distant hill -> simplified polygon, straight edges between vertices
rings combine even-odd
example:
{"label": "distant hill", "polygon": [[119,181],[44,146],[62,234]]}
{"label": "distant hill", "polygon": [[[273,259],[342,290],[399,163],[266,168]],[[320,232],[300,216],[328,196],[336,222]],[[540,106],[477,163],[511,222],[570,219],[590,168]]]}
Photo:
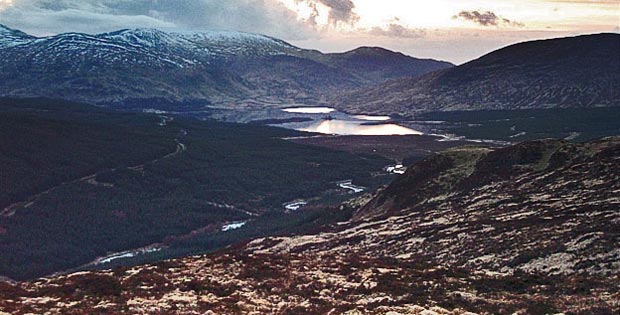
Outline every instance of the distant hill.
{"label": "distant hill", "polygon": [[327,94],[345,89],[357,88],[400,77],[410,77],[453,66],[445,62],[418,59],[382,49],[364,48],[341,54],[325,54],[312,50],[305,50],[271,37],[246,33],[218,31],[197,33],[193,32],[166,32],[155,29],[131,29],[95,35],[70,33],[38,38],[0,24],[0,96],[53,97],[124,108],[172,108],[180,110],[210,105],[222,107],[248,107],[253,108],[295,103],[313,104],[322,101]]}
{"label": "distant hill", "polygon": [[574,37],[526,42],[513,45],[493,52],[478,59],[459,66],[431,73],[418,78],[394,80],[372,88],[343,93],[336,98],[335,102],[339,108],[353,112],[378,113],[398,113],[406,115],[420,111],[442,110],[518,109],[529,108],[548,108],[620,106],[620,34],[597,34]]}
{"label": "distant hill", "polygon": [[381,83],[387,78],[394,78],[417,77],[436,70],[451,67],[451,64],[443,62],[437,62],[431,59],[415,59],[401,53],[395,52],[379,47],[361,47],[351,51],[340,53],[327,54],[324,62],[339,68],[348,69],[354,73],[362,79],[374,84]]}

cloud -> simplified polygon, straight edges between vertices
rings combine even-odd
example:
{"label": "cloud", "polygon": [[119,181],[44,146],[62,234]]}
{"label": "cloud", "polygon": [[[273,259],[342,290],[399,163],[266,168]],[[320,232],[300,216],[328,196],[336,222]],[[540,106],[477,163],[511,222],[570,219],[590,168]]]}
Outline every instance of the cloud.
{"label": "cloud", "polygon": [[355,5],[352,0],[316,0],[331,9],[330,10],[329,20],[335,23],[339,22],[343,22],[353,24],[359,20],[359,16],[354,12]]}
{"label": "cloud", "polygon": [[[332,26],[336,26],[340,23],[343,23],[353,25],[359,21],[360,17],[354,12],[355,4],[352,0],[294,0],[298,5],[302,4],[308,7],[312,11],[309,15],[306,21],[315,26],[319,26],[318,20],[324,20]],[[319,10],[325,8],[325,11]],[[320,16],[323,14],[327,16]]]}
{"label": "cloud", "polygon": [[595,4],[609,4],[616,5],[618,4],[618,0],[547,0],[548,2],[559,3],[580,4],[590,5]]}
{"label": "cloud", "polygon": [[391,23],[393,24],[389,24],[387,28],[375,27],[371,28],[368,33],[374,36],[381,36],[399,38],[419,38],[425,36],[425,31],[422,29],[414,29],[410,28],[397,24]]}
{"label": "cloud", "polygon": [[3,9],[12,5],[13,0],[0,0],[0,11],[4,10]]}
{"label": "cloud", "polygon": [[[297,15],[276,0],[113,0],[13,0],[0,11],[0,23],[37,35],[44,35],[72,31],[91,33],[107,32],[121,28],[152,27],[173,30],[233,30],[259,33],[291,40],[299,40],[319,36],[315,26],[297,19]],[[333,6],[331,11],[335,18],[342,19],[346,18],[346,6],[338,3],[350,1],[322,0],[328,2]]]}
{"label": "cloud", "polygon": [[518,22],[509,20],[498,15],[491,11],[486,11],[482,12],[475,10],[473,11],[460,11],[457,15],[453,16],[453,19],[461,19],[473,22],[480,25],[485,26],[494,26],[507,25],[521,27],[525,24]]}

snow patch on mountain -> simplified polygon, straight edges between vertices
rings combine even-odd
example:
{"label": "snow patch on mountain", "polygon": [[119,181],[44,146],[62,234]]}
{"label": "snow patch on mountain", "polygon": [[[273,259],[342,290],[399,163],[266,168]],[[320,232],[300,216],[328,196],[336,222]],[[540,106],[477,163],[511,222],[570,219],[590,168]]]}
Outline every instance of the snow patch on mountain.
{"label": "snow patch on mountain", "polygon": [[10,28],[4,25],[0,24],[0,49],[10,47],[21,45],[32,41],[35,37],[29,35],[23,32],[16,30]]}

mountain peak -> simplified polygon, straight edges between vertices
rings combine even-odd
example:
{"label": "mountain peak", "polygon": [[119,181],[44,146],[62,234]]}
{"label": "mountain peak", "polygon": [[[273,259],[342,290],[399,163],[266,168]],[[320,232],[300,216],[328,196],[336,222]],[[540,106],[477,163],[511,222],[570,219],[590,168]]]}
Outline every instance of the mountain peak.
{"label": "mountain peak", "polygon": [[160,35],[165,34],[165,32],[158,29],[152,28],[135,28],[131,29],[123,29],[111,32],[110,32],[99,34],[100,36],[113,35],[124,35],[131,34],[129,35],[151,36]]}
{"label": "mountain peak", "polygon": [[97,37],[113,40],[118,40],[136,45],[151,47],[163,45],[176,45],[181,44],[182,40],[177,36],[161,30],[153,28],[137,28],[133,29],[124,29],[112,32],[97,35]]}
{"label": "mountain peak", "polygon": [[177,35],[199,43],[202,42],[226,42],[232,44],[256,44],[258,43],[291,48],[295,48],[287,42],[264,35],[237,31],[215,30],[211,31],[193,32],[173,32]]}
{"label": "mountain peak", "polygon": [[23,44],[35,38],[35,37],[27,34],[21,31],[14,29],[0,23],[0,48],[3,48],[15,46]]}
{"label": "mountain peak", "polygon": [[381,47],[371,46],[361,46],[346,53],[365,54],[397,54],[404,55],[401,53],[397,52],[386,49]]}
{"label": "mountain peak", "polygon": [[0,23],[0,32],[11,31],[15,31],[15,30],[5,25]]}
{"label": "mountain peak", "polygon": [[396,60],[419,60],[435,62],[441,66],[434,70],[439,70],[439,68],[446,68],[453,67],[454,64],[447,62],[438,60],[430,59],[423,59],[410,56],[397,51],[393,51],[382,47],[370,46],[362,46],[343,53],[337,54],[347,58],[351,58],[369,60],[385,60],[389,59]]}
{"label": "mountain peak", "polygon": [[13,34],[22,34],[26,36],[30,36],[25,33],[21,31],[11,28],[3,24],[0,24],[0,35]]}
{"label": "mountain peak", "polygon": [[265,45],[287,47],[292,47],[291,45],[283,41],[263,35],[233,31],[203,31],[199,32],[187,31],[165,31],[153,28],[136,28],[134,29],[126,29],[97,35],[98,37],[113,40],[118,40],[132,44],[151,47],[166,45],[174,47],[183,46],[194,46],[212,45],[214,44],[228,46],[250,46],[258,44]]}
{"label": "mountain peak", "polygon": [[381,47],[362,46],[352,50],[342,53],[342,55],[356,57],[371,57],[378,58],[387,56],[396,57],[403,57],[412,58],[402,53],[389,50]]}

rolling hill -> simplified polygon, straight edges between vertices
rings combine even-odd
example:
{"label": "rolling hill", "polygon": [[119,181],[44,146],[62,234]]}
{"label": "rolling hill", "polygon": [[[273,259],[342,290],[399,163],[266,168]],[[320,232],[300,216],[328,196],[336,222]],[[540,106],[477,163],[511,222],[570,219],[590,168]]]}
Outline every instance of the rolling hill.
{"label": "rolling hill", "polygon": [[506,110],[525,109],[620,106],[620,34],[596,34],[573,37],[526,42],[509,46],[490,53],[477,59],[459,66],[438,71],[416,78],[393,80],[377,86],[352,92],[345,92],[335,98],[334,102],[338,108],[352,112],[411,115],[423,111],[488,110]]}

